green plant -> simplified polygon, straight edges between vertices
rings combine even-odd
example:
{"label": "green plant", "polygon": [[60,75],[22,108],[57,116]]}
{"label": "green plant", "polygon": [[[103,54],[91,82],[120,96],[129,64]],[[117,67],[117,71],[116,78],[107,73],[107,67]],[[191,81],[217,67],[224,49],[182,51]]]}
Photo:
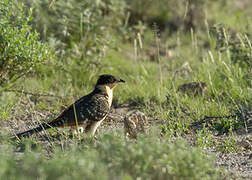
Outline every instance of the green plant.
{"label": "green plant", "polygon": [[33,71],[35,66],[42,63],[50,58],[50,51],[48,47],[44,44],[39,41],[39,34],[31,28],[30,23],[32,19],[31,14],[31,8],[26,13],[23,5],[14,0],[4,0],[0,2],[0,85],[3,89],[9,86],[18,79],[24,76]]}
{"label": "green plant", "polygon": [[[0,173],[0,177],[12,179],[16,177],[20,179],[48,179],[70,179],[68,178],[78,179],[82,178],[89,179],[123,179],[126,177],[133,179],[139,178],[146,179],[217,179],[220,173],[219,169],[214,168],[211,157],[206,156],[199,148],[190,148],[182,139],[172,143],[165,138],[160,140],[154,129],[150,134],[143,136],[139,136],[138,142],[128,141],[122,136],[122,132],[101,134],[97,140],[88,138],[84,138],[80,141],[76,139],[61,140],[59,148],[55,142],[51,142],[56,146],[51,147],[38,144],[36,149],[31,147],[30,141],[23,142],[24,152],[19,155],[15,154],[15,147],[8,145],[0,150],[0,162],[1,168]],[[9,151],[6,156],[4,151]],[[42,150],[47,150],[48,154]]]}
{"label": "green plant", "polygon": [[87,1],[72,0],[64,1],[60,1],[50,4],[51,0],[41,0],[43,1],[29,2],[24,1],[28,7],[34,7],[34,18],[32,22],[34,27],[40,32],[42,39],[51,42],[53,46],[55,46],[58,54],[60,58],[67,53],[68,56],[73,53],[82,60],[91,57],[95,57],[102,54],[106,47],[111,47],[113,38],[111,35],[111,29],[112,32],[123,24],[124,11],[126,6],[123,0],[118,1],[114,0],[98,1],[87,0]]}
{"label": "green plant", "polygon": [[196,144],[203,148],[211,147],[214,143],[213,139],[212,141],[213,135],[212,136],[211,132],[207,131],[207,130],[204,126],[203,129],[198,131],[196,135],[196,140],[197,138]]}
{"label": "green plant", "polygon": [[[52,4],[50,0],[34,1],[28,1],[24,0],[23,2],[28,7],[33,7],[33,18],[31,23],[34,29],[41,33],[41,40],[48,42],[49,46],[53,48],[57,58],[44,66],[43,66],[38,69],[40,78],[55,76],[55,72],[58,77],[53,79],[60,85],[67,84],[74,88],[83,86],[87,87],[97,73],[103,71],[104,64],[103,60],[109,49],[118,49],[114,42],[114,36],[123,24],[124,22],[124,15],[126,6],[123,0],[118,1],[118,0],[94,1],[90,0],[84,1],[75,0],[61,1],[55,1]],[[55,69],[61,71],[56,73]]]}
{"label": "green plant", "polygon": [[232,152],[236,152],[240,150],[240,148],[237,144],[237,139],[236,141],[235,137],[228,137],[222,141],[217,143],[217,145],[216,150],[222,152],[227,153]]}
{"label": "green plant", "polygon": [[230,57],[231,61],[240,65],[241,67],[249,69],[251,72],[252,66],[252,49],[251,40],[249,34],[234,32],[230,31],[232,30],[227,30],[224,25],[220,24],[217,24],[211,28],[211,33],[215,36],[217,41],[216,46],[217,49],[222,52],[227,52]]}
{"label": "green plant", "polygon": [[131,15],[130,18],[130,24],[136,24],[140,22],[143,22],[147,24],[151,27],[155,24],[163,31],[168,31],[167,30],[171,33],[182,30],[183,31],[190,32],[191,28],[194,29],[199,29],[204,27],[204,11],[203,13],[204,7],[207,2],[202,0],[189,0],[185,1],[167,0],[161,0],[157,1],[145,0],[131,1],[127,0],[128,5],[130,8]]}

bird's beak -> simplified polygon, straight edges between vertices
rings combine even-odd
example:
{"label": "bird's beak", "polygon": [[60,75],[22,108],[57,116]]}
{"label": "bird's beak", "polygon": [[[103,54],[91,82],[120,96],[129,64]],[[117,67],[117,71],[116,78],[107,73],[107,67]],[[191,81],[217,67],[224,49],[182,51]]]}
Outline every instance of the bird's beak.
{"label": "bird's beak", "polygon": [[121,83],[119,82],[124,83],[125,83],[125,81],[121,79],[119,79],[118,82]]}

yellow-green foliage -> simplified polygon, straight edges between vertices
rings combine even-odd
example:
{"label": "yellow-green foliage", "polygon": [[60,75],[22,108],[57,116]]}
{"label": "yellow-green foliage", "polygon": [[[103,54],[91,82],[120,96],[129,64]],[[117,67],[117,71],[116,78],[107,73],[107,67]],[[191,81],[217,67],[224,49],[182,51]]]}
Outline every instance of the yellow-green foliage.
{"label": "yellow-green foliage", "polygon": [[36,65],[40,64],[49,59],[51,55],[50,50],[47,46],[39,41],[39,35],[36,31],[32,30],[30,23],[32,18],[31,14],[31,10],[27,10],[27,12],[25,12],[24,6],[16,1],[12,0],[4,0],[0,2],[0,84],[1,88],[12,85],[11,83],[24,76],[31,72]]}

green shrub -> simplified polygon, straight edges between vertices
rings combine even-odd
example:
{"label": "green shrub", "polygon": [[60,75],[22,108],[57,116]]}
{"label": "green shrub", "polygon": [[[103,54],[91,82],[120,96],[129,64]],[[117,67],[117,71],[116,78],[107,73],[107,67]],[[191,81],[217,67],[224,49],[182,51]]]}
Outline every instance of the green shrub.
{"label": "green shrub", "polygon": [[140,177],[142,179],[217,179],[218,170],[213,170],[213,164],[209,161],[209,157],[205,156],[198,148],[190,148],[183,140],[178,140],[174,143],[170,143],[166,139],[158,140],[158,136],[154,135],[141,136],[136,143],[134,142],[125,142],[121,137],[109,135],[102,136],[103,143],[98,145],[97,150],[101,160],[108,164],[114,175],[124,174],[132,177],[132,179],[136,179]]}
{"label": "green shrub", "polygon": [[204,5],[208,2],[201,0],[190,0],[186,1],[166,0],[156,1],[148,0],[144,0],[132,1],[126,0],[130,8],[131,13],[130,22],[134,24],[138,22],[138,21],[142,21],[153,27],[153,24],[157,24],[157,25],[161,30],[168,29],[169,32],[175,32],[179,30],[189,31],[190,33],[191,28],[196,29],[201,29],[204,25],[204,15],[203,11],[204,9]]}
{"label": "green shrub", "polygon": [[[52,84],[57,84],[61,86],[65,84],[70,84],[75,87],[85,86],[81,89],[88,87],[93,78],[97,73],[101,73],[102,69],[101,68],[106,66],[101,63],[108,50],[117,48],[114,43],[115,35],[123,25],[125,17],[124,15],[126,6],[123,0],[117,0],[95,1],[91,0],[83,1],[76,0],[58,1],[43,0],[39,1],[29,1],[23,0],[23,3],[28,7],[33,7],[33,16],[32,25],[41,35],[41,39],[47,42],[55,51],[57,58],[55,61],[50,62],[50,64],[42,67],[39,70],[43,80],[45,76],[51,77],[55,80]],[[55,72],[56,69],[60,71]]]}
{"label": "green shrub", "polygon": [[[73,54],[77,55],[81,59],[86,59],[91,56],[92,57],[102,53],[101,51],[108,45],[110,48],[112,38],[111,33],[119,27],[123,25],[124,21],[124,11],[126,6],[123,0],[91,1],[93,0],[82,1],[76,0],[60,1],[50,4],[51,0],[44,0],[40,1],[29,2],[23,1],[29,7],[34,7],[34,15],[33,26],[41,33],[41,38],[55,44],[52,44],[56,49],[60,56],[65,55]],[[68,54],[68,50],[72,50]]]}
{"label": "green shrub", "polygon": [[217,41],[216,45],[216,49],[222,52],[227,52],[230,57],[231,61],[236,64],[238,64],[242,67],[251,70],[252,66],[252,50],[251,39],[250,34],[240,33],[229,30],[226,28],[221,24],[217,24],[211,28],[211,33],[215,36]]}
{"label": "green shrub", "polygon": [[31,9],[26,12],[25,13],[24,6],[20,4],[13,0],[4,0],[0,2],[0,85],[2,88],[6,87],[21,77],[26,75],[33,70],[35,66],[42,63],[50,57],[50,52],[47,46],[39,41],[39,34],[33,30],[29,24],[31,21]]}
{"label": "green shrub", "polygon": [[215,168],[211,158],[207,157],[199,148],[192,148],[186,145],[184,141],[179,140],[174,143],[169,142],[167,139],[160,139],[156,134],[151,134],[144,136],[139,136],[138,142],[128,141],[122,136],[114,134],[103,134],[98,140],[94,141],[87,138],[75,144],[70,144],[70,141],[62,144],[61,148],[56,148],[50,149],[54,152],[49,159],[43,151],[32,151],[27,148],[31,145],[26,144],[26,151],[18,156],[10,149],[8,149],[9,154],[5,155],[6,147],[0,150],[0,163],[1,167],[0,174],[0,178],[15,179],[16,176],[20,179],[102,179],[165,179],[219,179],[220,172],[218,168]]}

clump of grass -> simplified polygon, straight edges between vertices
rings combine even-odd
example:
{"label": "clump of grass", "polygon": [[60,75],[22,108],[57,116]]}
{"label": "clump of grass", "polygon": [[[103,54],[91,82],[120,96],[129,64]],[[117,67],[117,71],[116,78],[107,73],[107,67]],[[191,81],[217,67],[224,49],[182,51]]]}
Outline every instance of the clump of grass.
{"label": "clump of grass", "polygon": [[235,137],[229,137],[225,139],[221,142],[217,143],[216,150],[224,153],[235,152],[239,151],[240,150],[242,149],[237,145],[237,139],[236,141]]}
{"label": "clump of grass", "polygon": [[203,129],[198,131],[196,135],[196,145],[197,145],[203,148],[208,148],[214,145],[215,142],[214,141],[212,138],[213,138],[213,134],[210,132],[204,127]]}
{"label": "clump of grass", "polygon": [[252,48],[251,41],[248,34],[236,32],[229,32],[232,31],[225,28],[223,24],[216,24],[211,30],[212,34],[216,37],[217,41],[216,46],[217,50],[221,51],[222,52],[226,52],[233,63],[238,64],[241,68],[245,69],[249,69],[248,70],[252,68]]}

